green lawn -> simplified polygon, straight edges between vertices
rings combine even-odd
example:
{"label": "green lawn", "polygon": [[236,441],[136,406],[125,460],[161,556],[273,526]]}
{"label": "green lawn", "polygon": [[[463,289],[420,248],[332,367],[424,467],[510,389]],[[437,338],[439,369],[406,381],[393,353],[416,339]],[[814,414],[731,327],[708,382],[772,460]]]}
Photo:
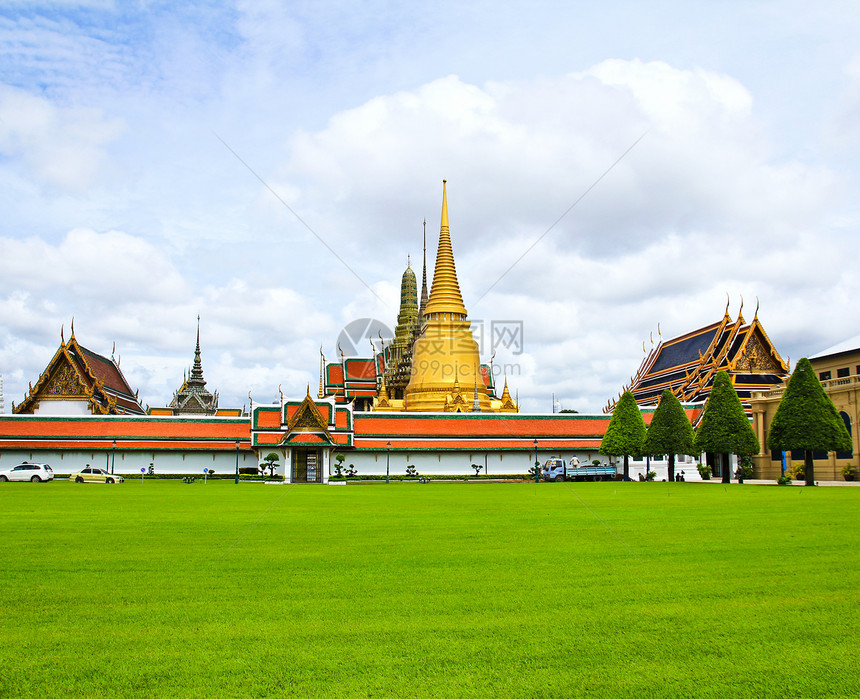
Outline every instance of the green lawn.
{"label": "green lawn", "polygon": [[707,696],[860,696],[860,489],[673,483],[496,484],[492,483],[317,486],[279,486],[218,481],[207,484],[132,479],[121,485],[8,483],[0,486],[0,696],[528,696]]}

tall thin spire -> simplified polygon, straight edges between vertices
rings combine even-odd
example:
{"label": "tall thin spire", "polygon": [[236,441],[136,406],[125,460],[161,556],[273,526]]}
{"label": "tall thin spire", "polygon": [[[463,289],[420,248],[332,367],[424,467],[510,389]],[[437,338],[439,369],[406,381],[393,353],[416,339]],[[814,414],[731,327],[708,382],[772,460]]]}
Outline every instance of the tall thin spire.
{"label": "tall thin spire", "polygon": [[443,180],[443,191],[442,212],[439,241],[433,282],[428,303],[425,311],[426,315],[444,313],[465,320],[467,312],[463,302],[457,278],[449,230],[446,189],[446,180]]}
{"label": "tall thin spire", "polygon": [[419,310],[419,317],[423,316],[426,307],[429,299],[427,283],[427,272],[426,249],[426,217],[423,222],[423,264],[422,285]]}
{"label": "tall thin spire", "polygon": [[195,356],[192,370],[188,381],[189,385],[205,386],[205,381],[203,377],[200,343],[200,317],[198,314],[197,321],[197,332]]}

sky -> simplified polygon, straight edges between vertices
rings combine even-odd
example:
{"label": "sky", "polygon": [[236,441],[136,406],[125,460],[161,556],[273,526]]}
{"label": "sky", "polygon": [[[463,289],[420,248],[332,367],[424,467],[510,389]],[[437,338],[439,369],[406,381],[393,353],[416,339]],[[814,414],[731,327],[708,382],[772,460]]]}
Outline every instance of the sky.
{"label": "sky", "polygon": [[[860,226],[860,8],[856,2],[544,2],[369,2],[4,0],[0,8],[0,358],[6,410],[23,399],[74,324],[77,341],[97,353],[114,356],[144,405],[166,406],[193,362],[198,314],[204,375],[225,408],[299,397],[318,386],[320,352],[337,360],[337,342],[367,318],[394,327],[407,255],[419,277],[425,219],[431,281],[441,212],[442,179],[447,179],[449,219],[459,282],[482,355],[528,412],[598,412],[625,387],[654,343],[731,316],[758,317],[780,354],[794,362],[860,334],[860,282],[855,270]],[[358,337],[357,352],[370,354],[371,341]]]}

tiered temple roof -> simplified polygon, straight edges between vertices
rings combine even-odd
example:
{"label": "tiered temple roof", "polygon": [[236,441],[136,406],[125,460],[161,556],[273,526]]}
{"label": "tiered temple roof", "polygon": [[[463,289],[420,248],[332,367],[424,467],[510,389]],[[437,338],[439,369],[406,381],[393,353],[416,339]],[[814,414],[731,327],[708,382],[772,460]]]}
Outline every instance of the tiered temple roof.
{"label": "tiered temple roof", "polygon": [[218,392],[212,393],[205,388],[206,382],[203,376],[200,342],[200,319],[198,315],[196,347],[193,365],[190,374],[185,378],[181,387],[175,394],[168,407],[174,415],[194,414],[215,415],[218,411]]}
{"label": "tiered temple roof", "polygon": [[[704,402],[709,396],[715,374],[722,370],[727,371],[742,402],[746,403],[753,391],[765,390],[782,382],[789,372],[788,364],[782,359],[767,335],[758,318],[758,307],[753,322],[746,324],[741,309],[736,320],[731,318],[727,307],[724,316],[720,321],[669,340],[661,340],[646,356],[639,369],[624,390],[630,390],[639,405],[653,405],[657,403],[662,392],[668,388],[683,402],[693,403]],[[609,401],[604,412],[611,412],[616,401]]]}
{"label": "tiered temple roof", "polygon": [[121,370],[119,362],[113,356],[109,359],[78,344],[72,323],[71,338],[66,342],[61,329],[61,344],[34,386],[31,382],[26,398],[18,405],[12,404],[12,412],[17,414],[52,413],[51,402],[80,405],[83,412],[88,412],[95,415],[137,415],[146,414],[139,401],[137,392],[132,390]]}

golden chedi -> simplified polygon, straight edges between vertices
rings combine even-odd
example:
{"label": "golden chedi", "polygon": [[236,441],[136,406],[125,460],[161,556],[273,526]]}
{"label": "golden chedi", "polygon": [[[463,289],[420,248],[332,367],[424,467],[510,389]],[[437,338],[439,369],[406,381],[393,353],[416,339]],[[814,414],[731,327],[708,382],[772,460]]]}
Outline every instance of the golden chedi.
{"label": "golden chedi", "polygon": [[441,226],[434,275],[430,295],[424,312],[422,330],[414,345],[410,380],[404,392],[404,408],[408,411],[440,411],[451,410],[454,402],[474,407],[476,399],[481,411],[492,411],[493,407],[482,377],[478,346],[472,335],[456,274],[448,221],[446,183],[443,179],[443,192]]}

